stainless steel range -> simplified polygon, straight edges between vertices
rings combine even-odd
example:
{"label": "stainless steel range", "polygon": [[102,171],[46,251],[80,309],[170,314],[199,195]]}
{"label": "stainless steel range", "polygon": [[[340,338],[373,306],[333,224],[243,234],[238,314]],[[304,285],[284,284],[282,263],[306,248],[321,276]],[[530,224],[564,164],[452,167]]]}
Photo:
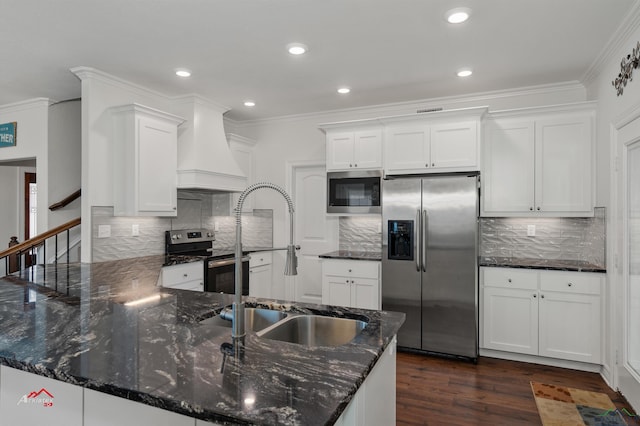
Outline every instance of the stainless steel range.
{"label": "stainless steel range", "polygon": [[[234,294],[234,289],[235,270],[234,266],[235,260],[235,252],[233,248],[223,249],[214,249],[212,244],[216,237],[212,230],[204,229],[185,229],[183,230],[173,230],[165,232],[165,255],[174,258],[178,256],[193,257],[201,257],[204,261],[205,291]],[[249,256],[243,252],[242,264],[243,272],[242,295],[249,295]]]}

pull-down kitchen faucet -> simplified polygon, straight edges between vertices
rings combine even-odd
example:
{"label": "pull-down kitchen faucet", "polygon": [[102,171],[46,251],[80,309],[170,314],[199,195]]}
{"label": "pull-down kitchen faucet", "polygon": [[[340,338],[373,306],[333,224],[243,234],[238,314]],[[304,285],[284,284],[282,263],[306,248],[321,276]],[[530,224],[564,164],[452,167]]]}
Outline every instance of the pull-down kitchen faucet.
{"label": "pull-down kitchen faucet", "polygon": [[269,188],[278,192],[284,197],[287,202],[290,216],[290,242],[287,248],[287,254],[284,275],[289,276],[297,275],[297,258],[295,253],[294,238],[293,232],[294,228],[293,216],[294,210],[293,203],[289,195],[280,187],[274,184],[266,182],[261,182],[250,185],[242,192],[239,197],[236,208],[236,234],[235,257],[235,290],[233,306],[232,337],[236,339],[242,338],[245,334],[245,314],[244,303],[241,299],[242,291],[242,239],[241,220],[242,208],[244,201],[249,194],[258,189],[263,188]]}

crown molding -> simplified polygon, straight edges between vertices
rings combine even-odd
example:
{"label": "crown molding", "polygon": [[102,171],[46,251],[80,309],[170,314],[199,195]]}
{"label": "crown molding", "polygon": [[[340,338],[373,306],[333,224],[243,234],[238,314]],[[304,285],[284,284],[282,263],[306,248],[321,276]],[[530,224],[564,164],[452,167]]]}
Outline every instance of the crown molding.
{"label": "crown molding", "polygon": [[640,26],[640,1],[636,1],[635,5],[631,9],[600,53],[592,63],[580,80],[586,88],[595,81],[605,68],[608,63],[615,60],[614,55],[623,50],[624,46],[629,40],[631,36]]}
{"label": "crown molding", "polygon": [[300,121],[310,119],[322,121],[324,117],[334,116],[340,114],[366,115],[372,117],[379,116],[402,115],[407,114],[407,109],[415,110],[437,108],[446,105],[446,109],[460,108],[469,104],[488,105],[492,100],[531,95],[537,95],[564,91],[585,90],[584,85],[577,81],[565,82],[485,92],[480,92],[472,94],[442,97],[385,104],[308,113],[245,121],[237,121],[225,118],[227,122],[236,127],[241,128],[264,124]]}
{"label": "crown molding", "polygon": [[48,98],[35,98],[17,102],[4,105],[0,105],[0,113],[5,114],[3,113],[16,112],[31,109],[35,107],[41,107],[43,106],[48,107],[54,104],[55,102]]}
{"label": "crown molding", "polygon": [[112,75],[94,68],[83,66],[78,67],[70,68],[70,71],[78,77],[82,81],[90,79],[93,79],[109,85],[117,87],[125,90],[132,91],[141,96],[151,96],[156,98],[161,101],[166,101],[171,99],[162,93]]}

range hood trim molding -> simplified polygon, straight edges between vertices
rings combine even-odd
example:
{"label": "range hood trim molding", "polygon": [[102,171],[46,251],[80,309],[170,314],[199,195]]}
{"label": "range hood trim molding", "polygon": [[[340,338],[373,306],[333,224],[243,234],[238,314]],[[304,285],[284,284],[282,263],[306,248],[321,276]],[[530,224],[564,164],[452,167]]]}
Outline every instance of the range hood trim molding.
{"label": "range hood trim molding", "polygon": [[224,192],[241,192],[247,187],[247,181],[246,177],[204,170],[192,169],[190,170],[178,170],[177,175],[178,179],[177,186],[178,189],[200,189]]}

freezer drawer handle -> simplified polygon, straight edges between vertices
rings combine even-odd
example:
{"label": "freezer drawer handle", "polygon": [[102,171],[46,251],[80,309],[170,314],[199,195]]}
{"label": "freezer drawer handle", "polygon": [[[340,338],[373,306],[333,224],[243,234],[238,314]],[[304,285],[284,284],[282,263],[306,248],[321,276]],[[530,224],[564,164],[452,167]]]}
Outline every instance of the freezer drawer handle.
{"label": "freezer drawer handle", "polygon": [[423,272],[426,272],[427,259],[426,257],[428,242],[427,238],[428,236],[428,216],[427,211],[425,208],[423,211],[422,229],[423,233],[423,239],[422,253],[423,257],[422,262],[422,268]]}

